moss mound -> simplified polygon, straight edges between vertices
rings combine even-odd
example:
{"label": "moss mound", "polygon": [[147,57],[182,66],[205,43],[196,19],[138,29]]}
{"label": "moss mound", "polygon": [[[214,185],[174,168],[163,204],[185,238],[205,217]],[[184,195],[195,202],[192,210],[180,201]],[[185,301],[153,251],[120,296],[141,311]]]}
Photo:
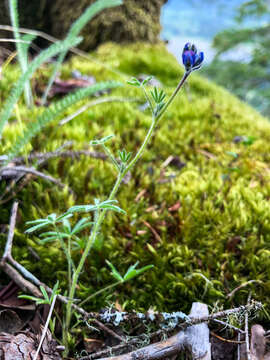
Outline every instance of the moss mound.
{"label": "moss mound", "polygon": [[[211,305],[228,306],[245,303],[250,290],[254,298],[266,304],[270,293],[270,202],[270,174],[269,170],[270,152],[270,123],[254,110],[224,90],[193,73],[188,84],[164,117],[152,141],[151,146],[134,170],[128,184],[123,184],[118,196],[120,206],[127,211],[127,215],[108,214],[103,229],[103,246],[92,253],[86,265],[77,295],[83,298],[95,290],[110,283],[111,277],[105,263],[105,258],[116,264],[123,273],[129,265],[139,260],[141,266],[153,263],[156,267],[132,282],[119,287],[113,293],[100,296],[89,303],[89,308],[100,308],[108,301],[118,300],[125,308],[143,310],[152,307],[161,310],[188,310],[192,301],[203,301]],[[80,159],[58,159],[50,160],[46,169],[51,175],[59,178],[73,189],[73,194],[38,179],[33,180],[17,194],[21,201],[20,214],[15,240],[15,255],[18,260],[46,282],[52,284],[59,278],[64,289],[66,278],[66,266],[58,246],[40,246],[34,237],[26,237],[23,233],[26,221],[45,216],[52,212],[61,213],[74,204],[93,203],[95,197],[104,199],[113,185],[115,176],[113,167],[108,162],[85,157]],[[149,113],[140,111],[137,103],[126,102],[105,104],[91,108],[62,127],[57,126],[57,121],[49,126],[33,141],[31,151],[53,151],[67,141],[73,140],[75,149],[87,148],[90,140],[114,133],[116,137],[111,145],[112,151],[124,148],[133,152],[138,148],[151,121]],[[182,69],[173,56],[167,53],[164,45],[154,45],[134,44],[128,47],[106,44],[97,50],[96,58],[107,66],[75,57],[64,66],[63,76],[69,77],[72,70],[77,69],[83,73],[96,76],[97,80],[120,78],[119,72],[134,76],[142,73],[154,75],[162,82],[167,93],[171,93],[182,75]],[[15,118],[6,129],[2,151],[10,146],[16,133],[22,131]],[[125,85],[112,93],[117,96],[134,97],[142,96],[137,89]],[[4,96],[16,72],[10,68],[2,82]],[[21,116],[23,123],[31,120],[40,109],[30,111],[21,106]],[[8,223],[10,202],[0,207],[2,223]],[[226,297],[232,290],[250,280],[257,280],[237,291],[232,298]],[[26,246],[31,246],[40,255],[40,261],[33,265],[33,256]],[[246,136],[247,141],[233,141],[236,136]],[[169,156],[175,157],[166,167],[164,163]],[[5,238],[2,234],[0,246],[4,246]],[[75,258],[81,255],[74,251]]]}

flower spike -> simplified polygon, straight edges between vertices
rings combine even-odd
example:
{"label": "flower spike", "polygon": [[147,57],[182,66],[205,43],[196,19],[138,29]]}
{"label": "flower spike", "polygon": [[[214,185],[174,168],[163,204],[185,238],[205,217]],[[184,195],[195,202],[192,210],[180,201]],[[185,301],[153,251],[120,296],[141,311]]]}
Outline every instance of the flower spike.
{"label": "flower spike", "polygon": [[190,42],[186,43],[183,49],[182,56],[183,65],[185,66],[186,71],[190,72],[196,70],[200,68],[204,59],[204,54],[203,52],[197,53],[197,49],[195,45]]}

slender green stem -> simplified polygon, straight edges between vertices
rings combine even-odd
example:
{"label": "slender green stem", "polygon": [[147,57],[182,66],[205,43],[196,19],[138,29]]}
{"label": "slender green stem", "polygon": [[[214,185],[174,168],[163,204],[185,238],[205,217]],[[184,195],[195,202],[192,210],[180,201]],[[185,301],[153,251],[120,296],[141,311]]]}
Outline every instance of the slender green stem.
{"label": "slender green stem", "polygon": [[[68,260],[68,279],[69,289],[71,286],[71,281],[72,267],[70,262]],[[68,244],[67,248],[68,254],[70,258],[71,259],[72,259],[71,254],[71,236],[69,236],[68,239]]]}
{"label": "slender green stem", "polygon": [[75,271],[75,265],[72,259],[70,254],[69,253],[68,249],[63,239],[59,233],[58,227],[54,223],[54,228],[57,234],[59,241],[64,252],[68,262],[68,265],[69,267],[74,269]]}
{"label": "slender green stem", "polygon": [[[74,271],[72,279],[72,284],[69,293],[69,300],[67,306],[66,318],[66,322],[65,327],[66,327],[66,331],[68,331],[70,325],[71,317],[71,311],[72,303],[73,301],[78,280],[80,274],[86,259],[93,244],[95,240],[100,225],[102,220],[101,219],[101,215],[100,215],[97,220],[97,221],[94,225],[93,229],[91,233],[88,241],[85,248],[79,263],[77,269]],[[67,343],[63,345],[67,346]]]}
{"label": "slender green stem", "polygon": [[110,289],[119,285],[120,284],[122,284],[126,281],[119,281],[115,283],[107,286],[108,287],[103,288],[87,297],[87,298],[77,305],[81,307],[84,304],[93,298],[102,293]]}
{"label": "slender green stem", "polygon": [[[119,172],[117,179],[111,192],[107,200],[113,200],[120,186],[123,179],[128,172],[135,164],[139,160],[143,153],[146,147],[150,140],[158,120],[160,120],[163,115],[183,85],[190,73],[191,72],[186,72],[177,87],[160,113],[153,117],[151,125],[143,142],[140,148],[135,156],[121,173]],[[81,258],[77,268],[73,274],[72,283],[69,293],[69,301],[67,305],[66,319],[65,330],[63,331],[68,331],[70,326],[71,316],[72,312],[71,311],[72,304],[74,297],[77,284],[82,268],[95,240],[106,213],[106,210],[102,210],[98,215]],[[63,344],[67,346],[66,342]]]}
{"label": "slender green stem", "polygon": [[119,173],[119,165],[114,157],[108,148],[103,144],[102,143],[102,147],[104,151],[107,155]]}
{"label": "slender green stem", "polygon": [[191,73],[191,71],[186,71],[184,74],[177,87],[165,105],[162,109],[158,114],[156,118],[156,122],[158,122],[166,111],[167,109],[170,105],[176,96],[177,94],[184,84],[188,77]]}

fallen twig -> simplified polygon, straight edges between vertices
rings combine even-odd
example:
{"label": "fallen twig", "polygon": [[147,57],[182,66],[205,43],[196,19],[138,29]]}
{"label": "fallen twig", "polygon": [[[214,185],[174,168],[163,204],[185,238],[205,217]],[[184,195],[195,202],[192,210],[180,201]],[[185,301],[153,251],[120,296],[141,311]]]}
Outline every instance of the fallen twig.
{"label": "fallen twig", "polygon": [[[102,360],[151,360],[162,359],[177,354],[185,348],[190,351],[194,359],[211,360],[209,337],[209,330],[206,324],[199,324],[188,327],[186,330],[180,332],[164,341],[152,344],[124,355],[106,358],[102,358]],[[207,305],[199,303],[193,303],[191,308],[190,317],[196,316],[200,316],[200,314],[208,315],[208,310]],[[87,359],[86,357],[80,359],[80,360]],[[93,359],[90,354],[89,359]]]}
{"label": "fallen twig", "polygon": [[[99,152],[83,150],[75,151],[70,150],[62,151],[56,150],[58,151],[43,153],[33,153],[26,157],[23,157],[23,156],[12,159],[12,162],[18,165],[20,164],[24,164],[26,162],[26,158],[28,163],[37,160],[47,161],[52,158],[62,157],[63,158],[78,158],[81,156],[87,156],[92,157],[98,159],[106,160],[107,159],[107,155],[103,153]],[[8,157],[4,156],[0,156],[0,161],[6,161]]]}
{"label": "fallen twig", "polygon": [[233,297],[236,292],[241,289],[253,283],[263,284],[263,282],[259,280],[250,280],[240,285],[233,290],[228,294],[227,293],[227,298],[229,298]]}
{"label": "fallen twig", "polygon": [[65,184],[49,175],[47,175],[33,168],[29,168],[24,166],[6,166],[8,167],[3,167],[0,171],[0,177],[7,178],[11,178],[15,176],[19,175],[22,173],[28,173],[36,176],[53,183],[61,187],[65,187],[66,185]]}
{"label": "fallen twig", "polygon": [[220,320],[216,319],[212,320],[223,325],[226,327],[229,327],[234,330],[241,334],[242,334],[246,333],[241,329],[230,324]]}

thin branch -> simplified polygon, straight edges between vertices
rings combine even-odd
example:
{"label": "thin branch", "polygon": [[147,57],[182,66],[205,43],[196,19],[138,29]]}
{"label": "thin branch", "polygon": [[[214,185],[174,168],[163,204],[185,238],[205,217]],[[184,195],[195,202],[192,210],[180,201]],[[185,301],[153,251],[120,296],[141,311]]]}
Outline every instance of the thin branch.
{"label": "thin branch", "polygon": [[245,342],[246,341],[242,341],[234,340],[226,339],[218,335],[211,331],[211,335],[215,337],[224,342],[226,342],[236,344],[241,344]]}
{"label": "thin branch", "polygon": [[159,337],[164,334],[164,330],[159,330],[157,331],[152,333],[148,335],[144,334],[132,338],[126,343],[122,343],[97,352],[93,354],[81,357],[79,360],[90,360],[99,359],[112,353],[114,353],[122,351],[122,350],[131,348],[141,342],[146,340],[146,338],[149,340]]}
{"label": "thin branch", "polygon": [[229,298],[233,297],[236,292],[241,289],[253,283],[263,284],[264,283],[260,280],[250,280],[248,281],[244,283],[243,283],[230,292],[227,296],[227,298]]}
{"label": "thin branch", "polygon": [[109,333],[112,336],[117,339],[121,342],[127,343],[128,342],[119,335],[112,330],[96,319],[93,319],[93,321],[99,328],[105,332]]}
{"label": "thin branch", "polygon": [[[26,158],[28,163],[29,162],[36,160],[48,161],[50,159],[59,157],[66,158],[77,158],[81,156],[87,156],[92,157],[98,159],[106,160],[107,158],[106,154],[99,152],[89,151],[85,150],[81,150],[77,151],[68,150],[66,151],[58,151],[43,153],[34,153],[30,154],[27,158],[25,157],[21,156],[13,159],[12,162],[16,164],[24,164],[26,160]],[[0,161],[6,161],[6,156],[0,156]]]}
{"label": "thin branch", "polygon": [[213,321],[221,324],[232,329],[241,334],[242,334],[246,333],[241,329],[230,324],[220,320],[216,319],[213,320]]}
{"label": "thin branch", "polygon": [[0,38],[0,42],[6,42],[19,43],[23,43],[28,44],[31,42],[27,41],[12,39],[4,38]]}
{"label": "thin branch", "polygon": [[49,175],[47,175],[33,168],[29,168],[24,166],[7,166],[9,167],[5,167],[0,170],[0,175],[3,177],[12,177],[17,175],[21,173],[28,173],[36,176],[53,183],[57,185],[62,188],[66,186],[65,184]]}
{"label": "thin branch", "polygon": [[[192,318],[188,321],[178,324],[177,328],[180,328],[182,331],[191,326],[199,324],[203,322],[213,321],[219,318],[225,318],[229,315],[236,313],[243,312],[247,312],[254,309],[262,309],[262,304],[254,301],[249,304],[235,308],[230,309],[218,312],[210,315],[197,318]],[[118,352],[128,348],[139,343],[140,341],[145,339],[145,334],[132,338],[127,344],[120,344],[118,345],[87,356],[81,357],[80,360],[86,360],[99,359],[104,356],[110,355],[113,352]],[[172,332],[172,329],[161,329],[157,331],[146,336],[150,339],[150,340],[154,338],[158,337],[163,334],[167,334]],[[131,319],[136,314],[127,314],[125,317]]]}

